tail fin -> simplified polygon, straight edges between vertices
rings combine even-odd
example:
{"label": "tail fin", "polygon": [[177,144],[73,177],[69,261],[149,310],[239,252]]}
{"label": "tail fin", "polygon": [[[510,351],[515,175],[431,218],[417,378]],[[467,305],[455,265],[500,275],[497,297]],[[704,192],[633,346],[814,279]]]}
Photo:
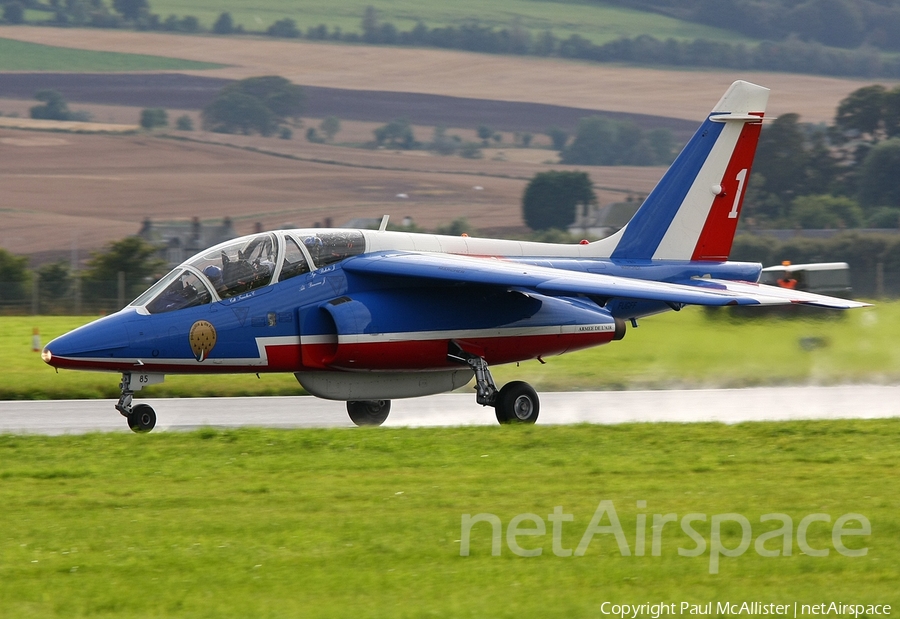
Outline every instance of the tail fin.
{"label": "tail fin", "polygon": [[745,81],[736,81],[730,87],[676,159],[626,227],[616,235],[618,241],[611,253],[613,259],[703,260],[708,261],[728,260],[759,137],[769,90]]}

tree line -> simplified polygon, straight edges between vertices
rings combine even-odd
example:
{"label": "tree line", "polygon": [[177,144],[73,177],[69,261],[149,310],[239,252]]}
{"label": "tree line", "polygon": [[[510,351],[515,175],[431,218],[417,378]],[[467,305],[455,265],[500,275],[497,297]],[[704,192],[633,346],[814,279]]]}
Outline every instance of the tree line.
{"label": "tree line", "polygon": [[855,48],[864,44],[876,48],[893,51],[900,51],[900,3],[895,0],[857,1],[847,0],[607,0],[612,3],[632,9],[656,12],[684,20],[734,31],[752,38],[782,41],[792,37],[841,48]]}
{"label": "tree line", "polygon": [[28,258],[16,256],[0,248],[0,311],[9,311],[32,306],[33,310],[44,313],[83,311],[111,311],[134,299],[168,270],[166,263],[157,256],[157,248],[138,237],[129,237],[110,244],[102,251],[93,253],[83,269],[73,269],[69,261],[61,260],[45,264],[34,270],[28,268]]}
{"label": "tree line", "polygon": [[[359,32],[347,32],[322,24],[302,30],[292,18],[281,18],[265,30],[267,36],[384,45],[401,45],[455,49],[487,53],[551,56],[591,61],[747,70],[773,70],[839,76],[900,77],[900,58],[888,53],[900,49],[900,8],[897,1],[855,3],[848,0],[810,0],[798,3],[767,0],[617,0],[622,5],[728,29],[765,40],[755,45],[705,40],[661,40],[649,35],[622,38],[599,45],[575,33],[563,39],[547,29],[535,35],[516,19],[508,26],[496,28],[473,20],[457,26],[428,27],[422,20],[406,32],[379,18],[375,7],[367,6]],[[24,23],[26,7],[49,11],[48,24],[196,33],[205,30],[196,16],[162,16],[152,12],[148,0],[113,0],[110,6],[102,0],[50,0],[48,6],[27,0],[5,0],[2,19],[8,23]],[[222,12],[209,30],[218,35],[242,34],[248,31],[227,12]]]}
{"label": "tree line", "polygon": [[889,90],[879,84],[857,89],[840,102],[831,125],[803,123],[798,114],[784,114],[764,127],[758,147],[742,220],[742,229],[763,228],[900,228],[900,180],[897,175],[900,164],[900,87]]}
{"label": "tree line", "polygon": [[[815,39],[780,37],[776,41],[765,40],[756,45],[703,40],[682,41],[672,38],[661,40],[649,35],[625,37],[603,44],[597,44],[577,34],[561,39],[548,29],[535,36],[517,20],[507,27],[495,28],[474,20],[458,26],[429,27],[421,20],[409,31],[401,31],[392,23],[379,20],[376,10],[369,5],[362,20],[362,33],[342,32],[339,27],[331,31],[324,25],[308,28],[305,37],[312,40],[335,40],[382,45],[396,45],[445,48],[487,53],[550,56],[600,62],[618,62],[686,67],[708,67],[748,70],[770,70],[829,75],[878,77],[900,77],[900,59],[890,55],[884,55],[869,46],[856,49],[835,49]],[[305,36],[293,20],[286,18],[271,26],[267,33],[272,36],[299,38]]]}
{"label": "tree line", "polygon": [[[832,124],[803,123],[799,114],[787,113],[764,125],[760,138],[744,204],[739,231],[778,229],[900,229],[900,99],[900,86],[890,89],[878,84],[858,88],[840,102]],[[636,160],[622,159],[650,148],[658,149],[656,162],[663,163],[674,151],[668,137],[651,132],[636,140],[630,128],[619,127],[618,132],[603,130],[603,119],[583,119],[573,143],[561,149],[561,163],[600,165],[635,164]],[[563,229],[573,222],[573,207],[564,199],[550,200],[540,207],[528,205],[523,197],[526,223],[534,229],[553,227]],[[554,216],[529,217],[528,210],[542,208],[557,211]],[[536,175],[531,181],[549,182],[549,172]],[[594,148],[581,150],[590,142]]]}

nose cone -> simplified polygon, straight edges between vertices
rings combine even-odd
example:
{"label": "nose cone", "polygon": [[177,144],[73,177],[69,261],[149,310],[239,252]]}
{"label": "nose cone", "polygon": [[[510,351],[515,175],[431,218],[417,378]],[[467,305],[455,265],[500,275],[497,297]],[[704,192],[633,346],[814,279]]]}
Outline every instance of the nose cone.
{"label": "nose cone", "polygon": [[78,328],[49,342],[44,348],[41,355],[43,360],[50,365],[57,368],[78,369],[104,369],[113,370],[122,363],[123,352],[127,351],[129,344],[128,332],[125,326],[125,318],[121,312],[100,319]]}

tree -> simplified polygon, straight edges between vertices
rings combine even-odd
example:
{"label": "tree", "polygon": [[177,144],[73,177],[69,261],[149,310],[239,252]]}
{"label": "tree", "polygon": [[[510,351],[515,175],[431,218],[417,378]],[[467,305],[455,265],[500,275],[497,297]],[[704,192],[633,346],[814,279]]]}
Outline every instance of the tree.
{"label": "tree", "polygon": [[664,152],[672,149],[673,138],[664,139],[659,129],[653,133],[654,139],[661,142],[658,148],[639,126],[631,122],[621,122],[597,116],[583,118],[579,122],[577,133],[572,144],[561,152],[561,162],[566,163],[592,165],[652,165],[671,161],[671,153]]}
{"label": "tree", "polygon": [[183,32],[194,33],[201,31],[199,20],[196,16],[189,15],[183,17],[178,24],[178,29]]}
{"label": "tree", "polygon": [[670,130],[663,128],[658,128],[649,131],[647,134],[647,140],[654,153],[654,159],[656,164],[668,164],[673,161],[675,154],[675,140],[674,136]]}
{"label": "tree", "polygon": [[289,119],[297,119],[305,109],[306,98],[302,88],[279,76],[261,76],[247,78],[226,86],[222,92],[239,92],[256,98],[261,101],[274,116],[278,122],[285,122]]}
{"label": "tree", "polygon": [[183,131],[193,131],[194,127],[193,120],[189,115],[185,114],[177,118],[176,123],[176,129]]}
{"label": "tree", "polygon": [[277,119],[265,104],[257,98],[240,92],[233,91],[222,93],[202,111],[203,126],[205,130],[221,133],[234,133],[238,132],[248,135],[255,132],[265,136],[271,135],[277,126]]}
{"label": "tree", "polygon": [[213,26],[212,33],[219,34],[230,34],[234,33],[234,26],[232,17],[229,12],[222,12],[219,16]]}
{"label": "tree", "polygon": [[43,101],[44,105],[34,106],[30,108],[30,114],[32,119],[38,119],[59,120],[63,121],[72,119],[72,114],[68,107],[67,103],[63,97],[59,92],[52,90],[41,90],[34,97],[39,101]]}
{"label": "tree", "polygon": [[441,155],[452,155],[457,151],[458,144],[454,139],[446,135],[446,128],[442,126],[437,126],[434,130],[432,143],[430,149]]}
{"label": "tree", "polygon": [[0,300],[5,301],[17,301],[26,298],[26,285],[29,279],[27,267],[28,259],[24,257],[16,256],[0,248]]}
{"label": "tree", "polygon": [[377,15],[377,11],[373,6],[369,5],[365,10],[362,22],[363,37],[363,41],[367,43],[379,43],[379,31]]}
{"label": "tree", "polygon": [[760,137],[755,158],[754,175],[759,172],[765,179],[763,191],[780,197],[789,201],[795,196],[805,194],[807,187],[806,165],[807,161],[806,138],[797,114],[789,113],[780,116],[764,129]]}
{"label": "tree", "polygon": [[140,17],[142,13],[149,11],[149,4],[147,0],[113,0],[113,8],[125,18],[125,19],[134,21]]}
{"label": "tree", "polygon": [[165,269],[165,262],[156,256],[156,247],[137,236],[126,238],[110,244],[105,251],[93,254],[83,278],[86,294],[109,297],[111,287],[116,286],[119,271],[124,273],[128,293],[134,296],[140,293],[155,276]]}
{"label": "tree", "polygon": [[872,208],[881,206],[894,207],[900,207],[900,184],[897,180],[897,172],[900,168],[900,138],[892,138],[874,146],[866,157],[861,166],[859,180],[859,198],[861,205],[865,208]]}
{"label": "tree", "polygon": [[3,20],[12,24],[20,24],[24,23],[24,7],[22,3],[17,1],[5,3],[3,11]]}
{"label": "tree", "polygon": [[266,136],[271,135],[277,128],[279,124],[298,117],[304,108],[305,98],[302,88],[279,76],[263,76],[241,80],[225,87],[213,101],[202,111],[203,129],[225,133],[241,132],[245,134],[256,132]]}
{"label": "tree", "polygon": [[796,7],[791,14],[789,20],[794,31],[802,37],[811,39],[829,46],[855,48],[862,43],[866,26],[858,7],[846,0],[810,0]]}
{"label": "tree", "polygon": [[860,227],[865,220],[862,208],[851,198],[828,195],[810,195],[795,198],[791,204],[790,215],[794,223],[803,229],[832,229]]}
{"label": "tree", "polygon": [[551,140],[553,145],[553,149],[557,151],[562,151],[565,147],[569,138],[569,133],[558,127],[551,127],[547,129],[546,133]]}
{"label": "tree", "polygon": [[67,295],[71,288],[72,281],[71,272],[68,263],[64,260],[61,260],[43,265],[38,271],[38,278],[41,298],[59,299]]}
{"label": "tree", "polygon": [[580,119],[576,136],[572,144],[562,152],[561,161],[565,163],[591,165],[614,165],[617,158],[617,144],[616,127],[614,121],[596,116]]}
{"label": "tree", "polygon": [[285,18],[275,22],[267,29],[266,33],[270,36],[288,38],[298,38],[300,35],[300,30],[298,29],[295,21],[289,18]]}
{"label": "tree", "polygon": [[549,171],[536,174],[527,185],[522,200],[523,216],[527,225],[533,230],[544,230],[552,228],[565,229],[576,220],[579,208],[583,208],[596,203],[597,199],[592,187],[592,183],[587,173],[571,171]]}
{"label": "tree", "polygon": [[481,159],[483,155],[480,144],[474,142],[467,142],[460,147],[459,152],[461,157],[469,159]]}
{"label": "tree", "polygon": [[341,128],[340,120],[334,116],[329,116],[320,123],[320,130],[325,134],[327,141],[332,141]]}
{"label": "tree", "polygon": [[395,148],[412,149],[415,145],[415,139],[413,130],[408,120],[402,119],[395,119],[383,126],[378,128],[373,132],[378,145],[387,145]]}
{"label": "tree", "polygon": [[492,136],[494,132],[489,126],[485,125],[480,125],[477,129],[477,133],[478,137],[482,140],[483,145],[487,146],[489,140]]}
{"label": "tree", "polygon": [[161,108],[146,108],[142,110],[140,118],[140,125],[145,129],[150,130],[157,127],[163,127],[168,125],[168,116],[166,110]]}
{"label": "tree", "polygon": [[880,85],[872,85],[855,90],[838,104],[835,120],[835,126],[844,131],[855,131],[875,137],[882,123],[885,103],[886,89]]}

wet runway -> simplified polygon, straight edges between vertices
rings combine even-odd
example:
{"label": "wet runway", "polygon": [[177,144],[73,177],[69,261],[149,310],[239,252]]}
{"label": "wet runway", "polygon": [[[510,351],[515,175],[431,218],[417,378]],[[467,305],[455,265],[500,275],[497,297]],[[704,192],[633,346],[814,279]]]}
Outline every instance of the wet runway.
{"label": "wet runway", "polygon": [[[782,387],[739,389],[652,391],[541,392],[541,410],[538,424],[653,422],[694,422],[713,421],[727,423],[770,420],[900,417],[900,386],[850,385],[831,387]],[[342,402],[325,401],[310,397],[250,397],[245,398],[135,399],[155,407],[158,418],[156,431],[181,431],[207,426],[222,428],[248,426],[284,428],[321,427],[352,427]],[[117,431],[128,431],[127,424],[114,408],[114,400],[69,400],[65,401],[0,401],[0,433],[58,434]],[[395,400],[386,426],[410,426],[495,425],[494,409],[476,405],[474,394],[454,393],[406,400]]]}

